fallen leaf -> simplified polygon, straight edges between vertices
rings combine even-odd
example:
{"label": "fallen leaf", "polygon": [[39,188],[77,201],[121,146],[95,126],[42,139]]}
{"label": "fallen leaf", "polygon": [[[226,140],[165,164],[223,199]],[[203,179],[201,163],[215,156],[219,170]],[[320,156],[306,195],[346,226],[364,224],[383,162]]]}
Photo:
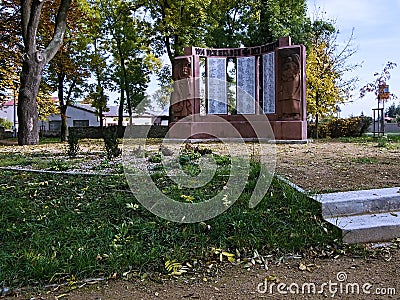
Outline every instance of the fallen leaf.
{"label": "fallen leaf", "polygon": [[307,266],[302,263],[299,264],[299,268],[302,272],[303,271],[307,270]]}
{"label": "fallen leaf", "polygon": [[265,279],[266,280],[270,282],[271,281],[276,281],[274,282],[278,281],[278,277],[274,275],[268,275],[270,276],[266,276]]}

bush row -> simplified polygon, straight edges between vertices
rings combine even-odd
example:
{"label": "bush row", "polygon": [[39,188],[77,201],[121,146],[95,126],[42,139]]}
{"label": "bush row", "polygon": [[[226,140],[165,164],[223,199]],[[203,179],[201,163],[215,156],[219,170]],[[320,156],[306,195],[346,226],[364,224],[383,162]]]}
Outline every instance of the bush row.
{"label": "bush row", "polygon": [[[330,138],[347,137],[357,137],[361,136],[366,133],[369,127],[372,123],[372,117],[360,116],[359,117],[345,118],[347,119],[339,118],[335,118],[325,122],[318,124],[318,137],[321,138],[332,137]],[[316,133],[317,131],[315,122],[308,125],[308,138],[316,138]]]}

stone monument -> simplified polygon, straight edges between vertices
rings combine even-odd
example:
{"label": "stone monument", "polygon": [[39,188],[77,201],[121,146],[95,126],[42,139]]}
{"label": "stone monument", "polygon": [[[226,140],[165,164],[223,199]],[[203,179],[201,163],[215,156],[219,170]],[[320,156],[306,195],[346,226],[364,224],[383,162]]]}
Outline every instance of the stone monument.
{"label": "stone monument", "polygon": [[[169,138],[210,138],[210,135],[200,132],[213,132],[220,137],[230,138],[223,135],[227,132],[221,124],[217,124],[215,116],[226,121],[235,128],[243,138],[248,139],[258,138],[282,140],[307,140],[305,68],[305,47],[301,45],[291,45],[291,37],[284,37],[273,43],[257,47],[212,49],[193,47],[185,47],[185,56],[176,58],[173,65],[174,91],[171,97],[171,117]],[[228,109],[228,89],[225,83],[227,79],[227,59],[234,59],[236,66],[236,102],[235,113],[230,113]],[[200,106],[201,100],[200,93],[202,81],[200,62],[202,58],[205,63],[205,115],[200,115]],[[266,116],[272,127],[273,137],[268,134],[263,135],[263,128],[266,120]]]}

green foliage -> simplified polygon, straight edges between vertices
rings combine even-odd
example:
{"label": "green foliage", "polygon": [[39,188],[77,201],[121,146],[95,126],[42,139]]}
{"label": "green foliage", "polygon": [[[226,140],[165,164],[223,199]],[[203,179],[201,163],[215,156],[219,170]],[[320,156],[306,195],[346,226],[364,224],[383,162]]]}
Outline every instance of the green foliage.
{"label": "green foliage", "polygon": [[[369,127],[372,123],[372,117],[359,116],[345,119],[338,118],[334,118],[330,120],[323,123],[318,124],[318,137],[321,138],[332,137],[330,138],[349,137],[360,137],[367,132]],[[308,137],[312,138],[316,138],[316,125],[316,123],[308,124]]]}
{"label": "green foliage", "polygon": [[4,0],[1,2],[0,17],[0,26],[1,30],[0,41],[0,103],[11,91],[15,94],[18,89],[19,83],[19,73],[22,67],[21,63],[22,51],[20,35],[20,20],[18,11],[20,10],[20,4],[18,1],[8,0]]}
{"label": "green foliage", "polygon": [[162,157],[160,153],[155,153],[157,154],[151,155],[148,159],[148,161],[152,163],[161,163],[162,161]]}
{"label": "green foliage", "polygon": [[69,169],[70,167],[70,166],[66,161],[62,160],[52,159],[51,161],[51,165],[49,169],[49,170],[58,171],[65,171]]}
{"label": "green foliage", "polygon": [[400,104],[396,106],[395,103],[392,103],[386,110],[386,115],[392,118],[396,118],[399,117],[399,121],[396,122],[400,123]]}
{"label": "green foliage", "polygon": [[201,156],[201,154],[197,152],[193,151],[189,151],[185,150],[181,152],[179,156],[179,161],[181,165],[184,165],[196,160],[200,158]]}
{"label": "green foliage", "polygon": [[78,153],[80,149],[79,140],[80,139],[79,135],[72,130],[69,132],[68,141],[67,155],[71,157],[75,157]]}
{"label": "green foliage", "polygon": [[117,131],[105,130],[104,133],[103,138],[105,146],[106,153],[107,159],[111,160],[121,155],[123,151],[119,148],[118,135]]}
{"label": "green foliage", "polygon": [[342,119],[336,118],[331,120],[328,125],[330,137],[334,138],[341,137],[358,137],[362,135],[367,132],[369,126],[372,122],[372,118],[368,117],[352,117],[354,118]]}
{"label": "green foliage", "polygon": [[12,129],[13,127],[13,123],[6,118],[0,118],[0,127],[4,127],[6,129]]}
{"label": "green foliage", "polygon": [[[250,5],[251,15],[247,16],[245,14],[243,25],[248,27],[248,33],[245,45],[246,44],[253,46],[265,44],[275,41],[280,37],[287,36],[292,36],[294,44],[307,44],[311,28],[310,24],[311,22],[307,15],[307,3],[303,0],[292,0],[294,1],[279,0],[269,1],[257,0],[255,1],[247,1]],[[247,13],[245,9],[243,13]]]}

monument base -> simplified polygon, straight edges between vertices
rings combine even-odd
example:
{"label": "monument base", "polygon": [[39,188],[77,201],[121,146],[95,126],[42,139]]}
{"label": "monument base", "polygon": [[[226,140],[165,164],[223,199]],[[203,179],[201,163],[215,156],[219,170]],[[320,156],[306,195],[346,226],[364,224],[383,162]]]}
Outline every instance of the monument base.
{"label": "monument base", "polygon": [[217,138],[230,139],[242,138],[246,140],[251,139],[285,141],[307,141],[307,121],[293,120],[295,121],[270,121],[270,126],[266,125],[265,119],[263,120],[257,120],[257,118],[253,120],[229,120],[229,122],[210,120],[205,116],[202,120],[188,121],[183,121],[170,123],[170,128],[166,138],[173,139],[213,139]]}

